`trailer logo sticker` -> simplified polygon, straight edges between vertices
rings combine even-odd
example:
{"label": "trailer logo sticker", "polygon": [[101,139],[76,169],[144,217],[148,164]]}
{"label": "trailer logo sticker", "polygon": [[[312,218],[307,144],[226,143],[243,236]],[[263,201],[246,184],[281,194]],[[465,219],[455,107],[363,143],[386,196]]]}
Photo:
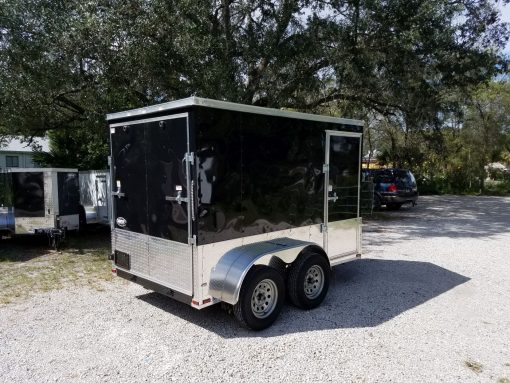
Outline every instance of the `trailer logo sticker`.
{"label": "trailer logo sticker", "polygon": [[122,217],[118,217],[116,220],[116,224],[120,227],[125,227],[127,223],[126,219]]}

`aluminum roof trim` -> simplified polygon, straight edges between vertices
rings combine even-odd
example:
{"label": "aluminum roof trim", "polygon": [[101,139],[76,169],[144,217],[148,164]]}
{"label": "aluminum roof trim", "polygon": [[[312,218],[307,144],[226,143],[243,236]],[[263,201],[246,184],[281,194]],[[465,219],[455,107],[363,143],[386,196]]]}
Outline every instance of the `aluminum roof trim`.
{"label": "aluminum roof trim", "polygon": [[125,118],[147,115],[195,105],[220,109],[259,114],[292,118],[315,121],[349,125],[364,126],[364,122],[360,120],[341,118],[298,112],[248,105],[196,97],[190,97],[183,99],[169,102],[151,106],[114,113],[107,114],[107,121]]}
{"label": "aluminum roof trim", "polygon": [[9,168],[4,168],[6,169],[1,172],[4,173],[9,173],[28,172],[78,172],[78,169],[66,168],[25,168],[11,167]]}

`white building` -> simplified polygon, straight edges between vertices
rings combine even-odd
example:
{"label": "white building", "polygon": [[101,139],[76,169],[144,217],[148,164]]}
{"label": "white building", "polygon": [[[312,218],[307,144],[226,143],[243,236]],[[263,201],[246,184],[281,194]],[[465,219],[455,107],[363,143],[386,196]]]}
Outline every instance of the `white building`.
{"label": "white building", "polygon": [[[0,170],[8,168],[26,168],[39,167],[33,161],[33,150],[28,144],[23,142],[18,137],[8,137],[5,143],[0,142]],[[34,140],[41,148],[43,152],[49,152],[49,140],[46,138],[34,138]]]}

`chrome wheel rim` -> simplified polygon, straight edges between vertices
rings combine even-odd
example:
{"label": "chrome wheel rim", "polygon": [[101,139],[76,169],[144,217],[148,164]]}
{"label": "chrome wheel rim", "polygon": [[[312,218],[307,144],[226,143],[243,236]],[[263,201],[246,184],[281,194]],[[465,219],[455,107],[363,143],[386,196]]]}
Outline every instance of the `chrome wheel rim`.
{"label": "chrome wheel rim", "polygon": [[253,315],[259,319],[263,319],[269,316],[274,310],[276,306],[278,295],[278,291],[276,285],[272,280],[268,279],[264,279],[257,284],[252,294],[251,301],[251,307]]}
{"label": "chrome wheel rim", "polygon": [[320,295],[323,290],[325,281],[323,269],[317,265],[312,265],[307,271],[305,275],[304,286],[304,290],[305,294],[308,299],[315,299]]}

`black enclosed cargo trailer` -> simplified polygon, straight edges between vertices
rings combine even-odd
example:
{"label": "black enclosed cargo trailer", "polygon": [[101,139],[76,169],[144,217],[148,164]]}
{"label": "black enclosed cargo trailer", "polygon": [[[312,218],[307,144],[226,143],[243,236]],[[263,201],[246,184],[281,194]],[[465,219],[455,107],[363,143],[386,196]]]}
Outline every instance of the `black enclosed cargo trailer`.
{"label": "black enclosed cargo trailer", "polygon": [[363,121],[299,113],[192,97],[168,103],[108,115],[111,139],[113,207],[112,254],[118,275],[185,302],[199,309],[218,302],[232,304],[237,317],[251,328],[260,329],[268,326],[276,319],[286,293],[297,306],[310,309],[321,303],[328,289],[330,267],[354,259],[361,254],[360,179]]}
{"label": "black enclosed cargo trailer", "polygon": [[78,173],[77,169],[35,168],[12,168],[0,173],[0,235],[42,234],[48,235],[55,247],[64,236],[66,231],[79,229],[79,194]]}

